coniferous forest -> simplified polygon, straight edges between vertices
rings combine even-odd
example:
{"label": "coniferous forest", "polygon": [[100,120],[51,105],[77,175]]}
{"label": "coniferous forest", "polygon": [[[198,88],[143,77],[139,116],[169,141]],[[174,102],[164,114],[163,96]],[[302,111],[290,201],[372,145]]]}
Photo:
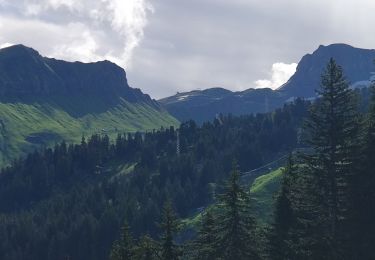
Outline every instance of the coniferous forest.
{"label": "coniferous forest", "polygon": [[[375,175],[375,93],[368,103],[359,92],[351,89],[340,66],[332,58],[322,75],[318,98],[313,101],[297,99],[270,113],[239,116],[224,115],[200,125],[190,121],[181,124],[178,130],[172,127],[145,133],[121,134],[114,141],[104,135],[83,136],[80,144],[68,144],[64,142],[37,151],[15,161],[0,173],[0,259],[229,259],[375,259],[374,247],[375,243]],[[270,223],[264,224],[254,215],[253,199],[248,187],[256,177],[256,173],[245,180],[241,177],[244,172],[258,168],[287,154],[278,191],[274,197],[275,204]],[[193,230],[186,230],[180,221],[201,213],[201,219]]]}

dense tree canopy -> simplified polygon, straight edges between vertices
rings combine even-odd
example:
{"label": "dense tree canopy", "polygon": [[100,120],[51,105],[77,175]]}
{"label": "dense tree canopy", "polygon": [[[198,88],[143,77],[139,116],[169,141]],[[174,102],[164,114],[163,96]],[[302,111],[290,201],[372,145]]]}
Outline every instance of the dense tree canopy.
{"label": "dense tree canopy", "polygon": [[271,242],[270,247],[272,259],[372,259],[374,242],[372,238],[374,223],[370,219],[373,215],[372,211],[367,209],[373,202],[373,161],[369,162],[373,155],[369,150],[374,149],[374,144],[371,140],[372,125],[371,121],[372,110],[362,125],[355,92],[351,90],[343,75],[342,69],[331,59],[322,77],[322,85],[319,91],[320,97],[312,106],[309,118],[305,126],[306,138],[309,149],[296,156],[296,160],[290,160],[285,172],[275,211],[274,227],[271,231]]}
{"label": "dense tree canopy", "polygon": [[68,144],[63,142],[52,148],[42,149],[16,161],[9,167],[0,171],[0,259],[7,259],[48,259],[57,259],[68,257],[75,259],[106,259],[114,241],[120,238],[120,228],[126,219],[129,224],[130,231],[136,238],[147,233],[156,239],[161,231],[157,224],[165,201],[170,198],[179,217],[186,217],[214,201],[215,190],[229,175],[233,158],[237,158],[240,171],[256,168],[285,154],[287,150],[298,145],[297,138],[298,128],[307,112],[308,102],[297,100],[271,113],[237,117],[221,115],[221,119],[198,126],[192,121],[182,123],[179,129],[180,143],[180,155],[176,154],[176,129],[169,128],[151,132],[120,135],[112,143],[107,136],[95,135],[88,138],[82,138],[81,144]]}

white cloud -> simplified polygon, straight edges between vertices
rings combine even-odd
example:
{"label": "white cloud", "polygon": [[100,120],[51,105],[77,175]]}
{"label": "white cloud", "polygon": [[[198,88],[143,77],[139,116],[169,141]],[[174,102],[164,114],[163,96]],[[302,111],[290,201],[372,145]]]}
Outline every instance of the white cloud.
{"label": "white cloud", "polygon": [[87,61],[99,60],[103,58],[103,57],[97,54],[99,47],[94,35],[91,32],[91,31],[82,24],[69,24],[66,29],[72,34],[68,37],[70,42],[67,44],[58,44],[52,48],[52,54],[51,56],[69,60],[73,57],[80,60]]}
{"label": "white cloud", "polygon": [[9,42],[21,43],[37,49],[44,55],[71,60],[78,60],[87,62],[108,59],[113,61],[124,67],[130,67],[133,52],[140,43],[144,35],[143,31],[147,24],[147,14],[153,10],[149,0],[25,0],[0,0],[0,24],[8,25],[0,28],[0,45]]}
{"label": "white cloud", "polygon": [[364,48],[375,49],[375,38],[369,32],[373,31],[375,3],[373,0],[306,0],[270,0],[266,1],[252,0],[191,0],[187,1],[165,0],[0,0],[0,43],[22,43],[38,50],[44,55],[70,60],[93,61],[101,59],[109,59],[126,68],[130,85],[141,89],[155,98],[163,97],[187,90],[219,86],[235,90],[242,90],[255,87],[257,79],[264,79],[256,85],[276,88],[289,77],[290,73],[281,73],[283,80],[278,76],[274,76],[269,66],[276,61],[282,61],[287,64],[299,61],[303,55],[313,52],[318,46],[340,42]]}
{"label": "white cloud", "polygon": [[153,11],[151,4],[146,3],[144,0],[135,0],[131,1],[117,0],[101,0],[108,3],[107,9],[109,12],[110,17],[114,17],[110,20],[111,24],[111,27],[125,37],[126,43],[123,48],[123,52],[121,56],[122,59],[125,64],[128,64],[131,58],[133,51],[139,44],[144,35],[143,30],[147,23],[147,11]]}
{"label": "white cloud", "polygon": [[3,48],[9,47],[15,44],[10,43],[6,43],[8,42],[0,44],[0,49]]}
{"label": "white cloud", "polygon": [[286,64],[286,63],[279,62],[272,65],[271,76],[271,78],[269,79],[263,79],[255,81],[256,87],[257,88],[268,88],[275,89],[279,87],[288,81],[291,76],[296,72],[297,64],[297,63]]}

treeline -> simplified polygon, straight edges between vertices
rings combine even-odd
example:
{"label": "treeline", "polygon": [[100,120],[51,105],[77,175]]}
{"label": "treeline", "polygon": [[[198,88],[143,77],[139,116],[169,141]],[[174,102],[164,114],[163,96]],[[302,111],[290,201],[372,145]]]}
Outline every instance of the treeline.
{"label": "treeline", "polygon": [[307,114],[309,103],[302,100],[297,100],[272,113],[244,116],[240,117],[224,116],[217,120],[198,126],[192,121],[181,124],[179,129],[180,147],[180,155],[176,151],[176,129],[170,128],[151,132],[121,135],[112,141],[106,136],[95,135],[89,138],[82,138],[81,144],[67,144],[63,142],[52,148],[45,148],[18,160],[0,173],[0,259],[107,259],[113,242],[118,237],[121,226],[126,219],[135,238],[148,233],[150,237],[157,238],[162,230],[156,223],[161,215],[164,202],[170,199],[178,216],[184,218],[194,213],[199,208],[209,205],[214,202],[215,187],[219,186],[228,176],[233,158],[237,158],[240,171],[256,168],[283,155],[290,149],[298,145],[297,133],[303,119]]}

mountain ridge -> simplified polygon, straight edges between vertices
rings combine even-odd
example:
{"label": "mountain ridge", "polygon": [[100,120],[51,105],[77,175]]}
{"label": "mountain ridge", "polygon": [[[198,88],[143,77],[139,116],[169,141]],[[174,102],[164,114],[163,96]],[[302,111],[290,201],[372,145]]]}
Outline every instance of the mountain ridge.
{"label": "mountain ridge", "polygon": [[43,57],[34,49],[21,45],[15,45],[0,50],[0,166],[5,165],[14,159],[42,146],[49,146],[64,140],[70,143],[79,142],[82,136],[88,136],[96,133],[107,134],[113,139],[119,133],[142,131],[149,131],[163,127],[175,126],[178,122],[156,101],[139,89],[131,88],[128,84],[125,70],[110,61],[101,61],[93,63],[71,62]]}
{"label": "mountain ridge", "polygon": [[168,111],[175,117],[181,121],[185,121],[191,119],[195,120],[199,123],[214,119],[219,114],[225,114],[244,115],[254,113],[263,113],[271,111],[284,103],[284,99],[283,95],[268,88],[262,89],[250,89],[243,91],[232,91],[221,88],[211,88],[213,89],[201,90],[196,90],[189,92],[180,93],[174,96],[162,99],[158,101],[165,106]]}
{"label": "mountain ridge", "polygon": [[[216,115],[221,113],[238,115],[265,112],[280,107],[284,104],[297,98],[313,99],[317,96],[315,91],[320,85],[320,76],[330,58],[333,57],[342,68],[349,82],[353,88],[367,87],[375,76],[374,71],[375,50],[356,48],[346,44],[337,43],[326,46],[321,45],[314,51],[310,54],[304,55],[298,64],[296,72],[290,78],[287,82],[275,90],[250,88],[243,91],[232,91],[220,88],[220,93],[216,92],[219,88],[214,88],[181,93],[158,100],[170,113],[180,120],[185,120],[192,119],[201,122],[214,119]],[[232,102],[232,108],[228,103],[231,98]]]}
{"label": "mountain ridge", "polygon": [[157,106],[157,104],[149,95],[141,93],[141,89],[131,88],[128,84],[125,70],[114,63],[107,60],[88,63],[78,62],[80,61],[70,62],[41,56],[38,51],[20,44],[4,48],[0,50],[0,93],[1,98],[8,97],[22,97],[30,95],[43,95],[47,96],[56,95],[103,95],[103,98],[115,99],[119,97],[126,98],[127,101],[134,102],[141,100]]}
{"label": "mountain ridge", "polygon": [[375,71],[374,65],[375,55],[375,49],[369,49],[357,48],[347,44],[339,43],[324,46],[320,45],[313,53],[304,55],[298,64],[296,72],[284,85],[280,86],[277,90],[291,96],[305,97],[306,98],[316,96],[315,89],[320,86],[320,76],[324,69],[330,58],[334,58],[338,64],[342,67],[349,83],[353,84],[359,81],[368,80],[371,76],[371,72]]}

